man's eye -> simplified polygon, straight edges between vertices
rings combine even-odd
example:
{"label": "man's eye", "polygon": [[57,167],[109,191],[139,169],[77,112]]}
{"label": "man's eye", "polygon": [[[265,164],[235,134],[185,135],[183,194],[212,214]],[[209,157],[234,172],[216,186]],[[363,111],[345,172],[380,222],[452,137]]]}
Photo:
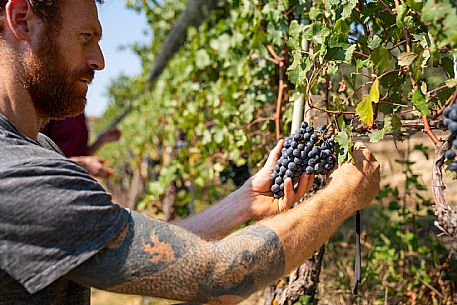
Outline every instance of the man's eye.
{"label": "man's eye", "polygon": [[92,37],[92,33],[80,33],[81,36],[86,40],[90,40]]}

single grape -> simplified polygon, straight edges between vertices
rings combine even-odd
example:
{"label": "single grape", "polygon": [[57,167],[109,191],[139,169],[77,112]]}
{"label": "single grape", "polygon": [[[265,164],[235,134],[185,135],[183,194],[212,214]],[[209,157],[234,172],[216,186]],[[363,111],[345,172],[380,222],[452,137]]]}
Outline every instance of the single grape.
{"label": "single grape", "polygon": [[455,160],[451,162],[448,167],[449,170],[452,171],[456,172],[457,170],[457,161]]}
{"label": "single grape", "polygon": [[448,149],[445,153],[445,155],[444,155],[447,160],[454,160],[455,156],[456,158],[456,154],[451,148],[449,151]]}
{"label": "single grape", "polygon": [[288,165],[288,169],[290,170],[294,170],[296,168],[296,164],[294,162],[290,162]]}
{"label": "single grape", "polygon": [[451,132],[455,134],[457,134],[457,122],[455,121],[453,121],[449,123],[448,127]]}
{"label": "single grape", "polygon": [[271,188],[271,192],[276,193],[280,191],[280,186],[277,184],[273,184]]}
{"label": "single grape", "polygon": [[288,177],[293,177],[294,174],[292,170],[288,169],[286,172],[285,176]]}
{"label": "single grape", "polygon": [[448,117],[449,119],[455,122],[457,121],[457,108],[455,107],[449,112]]}

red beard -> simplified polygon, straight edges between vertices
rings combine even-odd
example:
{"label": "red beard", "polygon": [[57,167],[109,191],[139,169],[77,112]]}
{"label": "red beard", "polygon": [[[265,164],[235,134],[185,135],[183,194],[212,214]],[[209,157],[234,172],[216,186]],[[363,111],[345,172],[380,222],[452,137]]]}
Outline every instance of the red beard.
{"label": "red beard", "polygon": [[66,117],[79,115],[83,112],[86,104],[87,86],[81,79],[88,79],[93,80],[95,71],[87,67],[71,71],[65,61],[60,49],[51,37],[50,33],[47,32],[42,35],[41,44],[36,53],[30,56],[29,60],[20,60],[20,65],[19,78],[23,85],[30,95],[34,104],[36,110],[40,116],[46,119],[62,119]]}

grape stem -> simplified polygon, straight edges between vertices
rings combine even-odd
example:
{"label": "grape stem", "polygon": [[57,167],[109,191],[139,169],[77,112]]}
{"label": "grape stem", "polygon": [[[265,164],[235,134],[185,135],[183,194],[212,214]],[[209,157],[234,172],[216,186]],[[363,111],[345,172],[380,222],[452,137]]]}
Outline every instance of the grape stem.
{"label": "grape stem", "polygon": [[258,123],[261,123],[262,122],[275,120],[275,116],[270,116],[272,117],[261,117],[251,122],[247,125],[248,130],[249,129],[254,125]]}
{"label": "grape stem", "polygon": [[389,12],[391,14],[394,16],[396,16],[396,13],[382,0],[379,1],[386,7],[386,8]]}
{"label": "grape stem", "polygon": [[456,101],[457,97],[457,88],[454,92],[454,94],[450,96],[450,98],[446,101],[445,105],[442,106],[432,118],[433,120],[437,118],[443,113],[444,109],[451,105]]}

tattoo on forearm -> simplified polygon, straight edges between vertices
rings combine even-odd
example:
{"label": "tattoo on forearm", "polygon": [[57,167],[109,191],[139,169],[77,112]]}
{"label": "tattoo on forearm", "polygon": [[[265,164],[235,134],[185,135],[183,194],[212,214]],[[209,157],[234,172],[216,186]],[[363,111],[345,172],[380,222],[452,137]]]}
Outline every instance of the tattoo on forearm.
{"label": "tattoo on forearm", "polygon": [[171,299],[205,303],[212,299],[224,296],[235,296],[244,298],[266,285],[283,274],[285,265],[283,249],[280,240],[273,230],[265,226],[256,225],[243,230],[215,243],[208,243],[180,228],[162,222],[150,220],[138,214],[133,214],[132,221],[122,244],[115,249],[107,249],[98,254],[88,262],[71,273],[69,277],[76,281],[104,289],[132,294],[147,295]]}

